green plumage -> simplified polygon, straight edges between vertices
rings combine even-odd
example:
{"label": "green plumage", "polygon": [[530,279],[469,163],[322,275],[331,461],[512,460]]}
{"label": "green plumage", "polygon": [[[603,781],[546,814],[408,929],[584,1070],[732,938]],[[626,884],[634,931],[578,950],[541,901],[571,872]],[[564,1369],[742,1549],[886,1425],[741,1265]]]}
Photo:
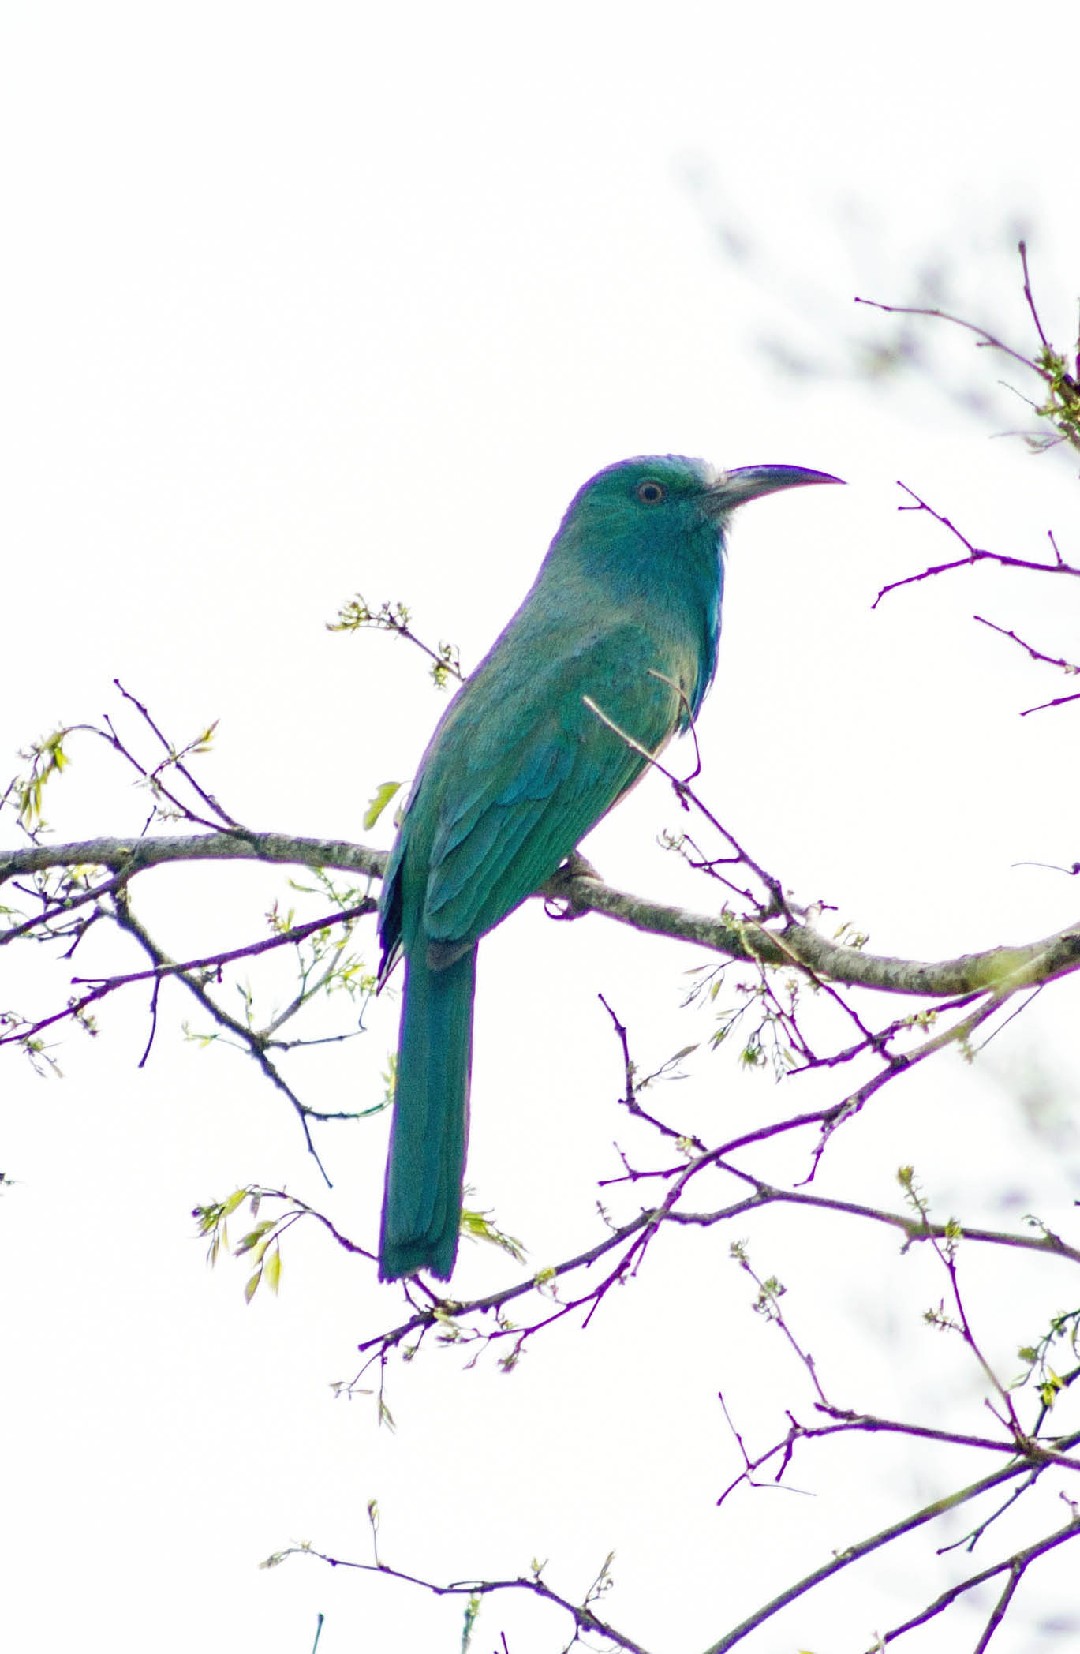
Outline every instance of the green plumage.
{"label": "green plumage", "polygon": [[380,1276],[389,1280],[423,1268],[449,1279],[457,1249],[466,1145],[475,957],[478,940],[550,877],[588,831],[642,774],[648,761],[636,747],[654,755],[695,714],[714,675],[723,581],[723,531],[726,514],[743,500],[789,486],[836,479],[790,467],[762,467],[722,474],[698,460],[654,456],[613,465],[586,484],[572,503],[534,584],[520,609],[446,711],[424,756],[387,869],[380,914],[384,978],[403,951],[406,969],[394,1112],[380,1241]]}
{"label": "green plumage", "polygon": [[471,1056],[472,1011],[476,956],[475,946],[443,969],[429,967],[422,947],[406,962],[405,995],[397,1068],[397,1096],[406,1101],[395,1109],[393,1154],[388,1163],[380,1254],[384,1276],[397,1277],[426,1267],[443,1279],[450,1277],[457,1248],[468,1124],[467,1093]]}

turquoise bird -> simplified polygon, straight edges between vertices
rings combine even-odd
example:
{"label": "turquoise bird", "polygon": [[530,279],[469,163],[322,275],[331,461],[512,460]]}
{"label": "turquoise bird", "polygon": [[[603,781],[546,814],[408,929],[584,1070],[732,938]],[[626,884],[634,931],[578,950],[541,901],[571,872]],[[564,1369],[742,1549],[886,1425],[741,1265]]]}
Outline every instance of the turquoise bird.
{"label": "turquoise bird", "polygon": [[576,493],[525,601],[446,710],[424,754],[386,871],[379,915],[383,982],[402,953],[405,971],[394,1106],[382,1215],[379,1274],[386,1281],[425,1269],[442,1280],[450,1278],[458,1248],[467,1135],[476,957],[479,940],[549,878],[585,835],[639,779],[652,756],[696,715],[715,673],[720,625],[726,526],[732,510],[750,500],[790,487],[839,481],[818,471],[771,464],[721,472],[700,459],[656,455],[625,460],[601,471]]}

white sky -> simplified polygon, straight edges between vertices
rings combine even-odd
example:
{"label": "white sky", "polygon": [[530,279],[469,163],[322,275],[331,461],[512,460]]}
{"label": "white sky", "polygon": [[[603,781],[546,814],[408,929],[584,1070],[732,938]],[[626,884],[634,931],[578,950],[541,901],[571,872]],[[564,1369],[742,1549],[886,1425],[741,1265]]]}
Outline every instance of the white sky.
{"label": "white sky", "polygon": [[[117,675],[178,740],[222,719],[206,782],[251,826],[361,839],[362,808],[380,781],[408,774],[440,709],[417,661],[387,639],[329,636],[324,625],[352,592],[409,600],[419,629],[477,658],[522,594],[572,492],[598,466],[633,452],[684,451],[730,465],[781,460],[839,472],[851,485],[754,505],[734,532],[720,677],[701,725],[706,797],[803,899],[822,895],[871,932],[875,948],[932,955],[1040,935],[1072,917],[1065,881],[1012,863],[1076,858],[1069,712],[1020,721],[1018,709],[1061,689],[969,618],[977,610],[1076,657],[1061,598],[985,572],[869,605],[881,583],[951,551],[940,530],[896,511],[901,477],[983,543],[1037,555],[1051,526],[1072,556],[1068,466],[989,436],[1021,421],[1005,390],[991,424],[971,420],[924,381],[877,387],[836,371],[792,379],[765,347],[770,338],[833,368],[892,335],[852,294],[905,301],[926,264],[946,265],[957,306],[1027,337],[1010,235],[1024,224],[1048,323],[1068,342],[1080,253],[1073,170],[1036,63],[1075,57],[1074,8],[1043,7],[1038,33],[974,7],[776,6],[740,17],[710,4],[371,8],[218,4],[12,8],[0,36],[3,544],[7,600],[0,750],[112,709]],[[267,1575],[255,1563],[294,1538],[367,1561],[367,1499],[380,1499],[384,1558],[432,1578],[516,1574],[546,1555],[552,1584],[573,1594],[615,1548],[618,1587],[604,1611],[652,1649],[700,1649],[756,1603],[896,1511],[858,1453],[799,1466],[817,1502],[765,1492],[713,1509],[734,1468],[717,1387],[772,1430],[794,1378],[726,1254],[732,1235],[670,1237],[586,1336],[564,1325],[509,1379],[438,1352],[391,1377],[397,1435],[377,1430],[369,1402],[331,1403],[328,1384],[355,1371],[355,1343],[396,1317],[397,1296],[302,1232],[287,1249],[281,1299],[242,1305],[242,1264],[207,1273],[188,1211],[244,1182],[289,1183],[365,1243],[375,1235],[386,1123],[323,1134],[336,1189],[323,1194],[290,1117],[239,1057],[182,1044],[178,998],[143,1072],[144,1006],[106,1007],[99,1041],[70,1040],[58,1084],[5,1057],[3,1169],[17,1181],[0,1206],[3,1625],[9,1647],[309,1650],[318,1610],[327,1616],[319,1651],[458,1648],[461,1606],[298,1560]],[[606,992],[651,1065],[708,1027],[675,1015],[692,951],[524,911],[483,945],[469,1182],[541,1266],[591,1234],[594,1183],[612,1171],[617,1052],[594,995]],[[1011,1081],[1064,1060],[1069,987],[978,1076],[954,1067],[887,1100],[872,1130],[836,1145],[835,1187],[892,1206],[894,1166],[913,1159],[943,1213],[1067,1215],[1076,1138],[1019,1139]],[[969,1366],[917,1324],[943,1286],[926,1263],[823,1223],[795,1233],[761,1222],[754,1257],[783,1276],[820,1352],[857,1327],[836,1378],[843,1399],[888,1407],[899,1367],[970,1396]],[[141,899],[174,954],[247,940],[281,878],[236,868],[162,874]],[[750,1646],[858,1648],[904,1611],[907,1560],[891,1558]],[[653,843],[674,809],[658,782],[639,790],[591,847],[607,878],[651,894],[709,900]],[[62,837],[138,829],[143,803],[87,742],[49,811]],[[311,1065],[304,1095],[341,1109],[374,1101],[397,1012],[385,1002],[369,1036]],[[553,1650],[563,1626],[509,1599],[484,1610],[475,1649]],[[699,1061],[685,1109],[774,1107],[767,1081]],[[0,1002],[67,993],[67,972],[6,958]],[[1016,1273],[1029,1320],[1002,1333],[1004,1366],[1059,1290]],[[457,1290],[512,1280],[512,1267],[466,1246]],[[1014,1273],[1000,1262],[971,1284],[990,1312]],[[952,376],[1000,371],[941,336]],[[908,1465],[907,1502],[940,1489],[931,1459]],[[744,240],[744,263],[722,255],[709,212]]]}

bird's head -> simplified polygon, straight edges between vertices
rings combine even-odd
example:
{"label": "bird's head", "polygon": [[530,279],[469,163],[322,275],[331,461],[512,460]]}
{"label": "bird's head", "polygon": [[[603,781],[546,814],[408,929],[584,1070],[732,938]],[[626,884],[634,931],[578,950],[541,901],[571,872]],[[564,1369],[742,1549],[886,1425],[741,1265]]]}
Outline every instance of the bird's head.
{"label": "bird's head", "polygon": [[657,580],[669,580],[676,570],[704,591],[720,583],[725,530],[730,513],[748,501],[787,488],[840,481],[825,473],[787,465],[764,465],[721,471],[702,459],[668,455],[635,457],[611,465],[590,479],[573,498],[549,552],[542,575],[550,573],[560,579],[582,577],[610,580],[617,587],[647,588]]}
{"label": "bird's head", "polygon": [[789,465],[758,465],[723,472],[702,459],[667,455],[634,457],[609,466],[590,479],[572,500],[563,525],[586,518],[615,533],[662,522],[686,533],[705,523],[722,524],[730,513],[744,503],[787,488],[841,481],[829,474]]}

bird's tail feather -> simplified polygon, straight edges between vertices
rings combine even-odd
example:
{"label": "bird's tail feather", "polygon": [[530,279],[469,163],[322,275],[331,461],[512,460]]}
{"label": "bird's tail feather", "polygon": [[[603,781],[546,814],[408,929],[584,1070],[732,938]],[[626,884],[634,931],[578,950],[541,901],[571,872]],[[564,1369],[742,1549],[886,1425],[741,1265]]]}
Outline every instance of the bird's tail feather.
{"label": "bird's tail feather", "polygon": [[395,1279],[424,1268],[442,1280],[451,1277],[458,1245],[467,1134],[476,953],[475,946],[446,967],[431,968],[420,945],[406,963],[394,1110],[383,1207],[379,1271],[381,1280]]}

